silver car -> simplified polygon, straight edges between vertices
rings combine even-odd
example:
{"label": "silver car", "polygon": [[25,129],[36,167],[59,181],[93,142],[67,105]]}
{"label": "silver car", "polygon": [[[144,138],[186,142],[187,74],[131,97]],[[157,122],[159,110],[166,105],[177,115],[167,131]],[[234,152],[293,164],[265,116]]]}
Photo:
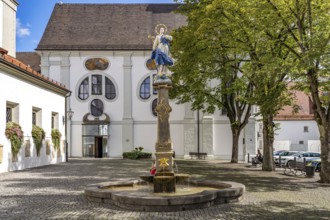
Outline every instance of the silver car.
{"label": "silver car", "polygon": [[281,163],[282,165],[286,165],[286,164],[288,160],[285,159],[288,158],[294,158],[292,157],[297,156],[301,153],[304,153],[300,151],[284,151],[279,154],[274,156],[274,160],[276,165],[280,164],[279,163],[279,157],[281,157]]}
{"label": "silver car", "polygon": [[291,163],[295,162],[294,161],[295,158],[297,162],[303,162],[305,160],[306,162],[311,161],[315,159],[320,158],[320,153],[316,152],[300,152],[295,154],[294,154],[290,156],[283,156],[283,158],[281,154],[281,164],[287,166]]}

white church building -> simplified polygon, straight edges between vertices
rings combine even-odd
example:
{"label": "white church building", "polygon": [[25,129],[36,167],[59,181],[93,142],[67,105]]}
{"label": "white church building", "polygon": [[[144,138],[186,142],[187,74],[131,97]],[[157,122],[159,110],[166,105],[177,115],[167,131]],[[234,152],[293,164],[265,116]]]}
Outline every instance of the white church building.
{"label": "white church building", "polygon": [[[63,142],[65,139],[65,127],[61,120],[65,113],[65,97],[71,93],[64,85],[53,80],[41,74],[19,60],[15,57],[16,53],[15,27],[16,17],[16,12],[18,4],[16,0],[0,0],[0,95],[0,173],[9,171],[18,170],[55,163],[65,162],[65,147]],[[5,134],[7,122],[13,122],[21,126],[23,132],[22,137],[22,145],[17,155],[13,156],[12,146],[10,141]],[[41,127],[45,132],[45,139],[42,144],[40,155],[37,155],[31,132],[33,124]],[[56,128],[61,132],[62,136],[60,148],[56,151],[51,140],[51,131]]]}
{"label": "white church building", "polygon": [[[69,157],[102,157],[121,158],[123,152],[130,151],[137,147],[143,147],[145,151],[154,152],[157,135],[157,118],[154,110],[156,102],[157,95],[152,86],[155,69],[150,61],[152,42],[148,36],[155,36],[155,25],[160,24],[166,24],[168,32],[185,24],[185,17],[173,12],[179,6],[175,4],[56,4],[44,33],[36,49],[41,58],[41,73],[46,76],[62,83],[73,93],[67,100],[67,109],[74,112],[73,116],[68,123],[67,132],[69,151]],[[189,152],[207,152],[208,158],[225,159],[231,159],[232,137],[228,118],[218,110],[210,116],[192,111],[189,104],[176,105],[175,100],[171,100],[170,104],[173,110],[170,115],[170,121],[171,136],[176,157],[181,158],[189,158]],[[239,158],[242,160],[247,153],[255,153],[261,138],[257,136],[258,123],[251,117],[250,121],[240,138]]]}

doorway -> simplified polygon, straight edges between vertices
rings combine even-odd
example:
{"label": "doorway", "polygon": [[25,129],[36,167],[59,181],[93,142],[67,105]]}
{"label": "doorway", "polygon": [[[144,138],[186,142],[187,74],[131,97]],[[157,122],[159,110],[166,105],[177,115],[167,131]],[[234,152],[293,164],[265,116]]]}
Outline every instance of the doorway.
{"label": "doorway", "polygon": [[103,137],[101,136],[95,136],[95,158],[102,158],[103,156]]}

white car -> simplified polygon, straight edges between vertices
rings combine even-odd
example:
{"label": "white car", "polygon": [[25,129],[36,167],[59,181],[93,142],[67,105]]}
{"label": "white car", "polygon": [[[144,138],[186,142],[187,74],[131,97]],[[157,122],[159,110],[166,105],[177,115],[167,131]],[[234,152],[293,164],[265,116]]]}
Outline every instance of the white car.
{"label": "white car", "polygon": [[288,164],[295,162],[294,161],[295,158],[297,162],[303,162],[304,160],[304,158],[306,162],[311,161],[315,159],[320,158],[320,153],[316,152],[300,152],[295,154],[294,154],[290,156],[282,156],[281,154],[281,164],[287,166],[288,166]]}
{"label": "white car", "polygon": [[276,156],[274,153],[274,160],[276,165],[280,164],[279,163],[279,158],[281,155],[281,164],[283,165],[286,157],[292,157],[292,156],[303,152],[297,151],[282,151],[282,152],[277,154]]}

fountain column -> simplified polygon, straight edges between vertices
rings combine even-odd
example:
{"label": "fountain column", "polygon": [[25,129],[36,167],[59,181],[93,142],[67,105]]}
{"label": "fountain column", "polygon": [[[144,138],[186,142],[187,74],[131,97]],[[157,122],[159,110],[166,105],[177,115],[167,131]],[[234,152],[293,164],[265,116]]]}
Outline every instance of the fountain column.
{"label": "fountain column", "polygon": [[172,143],[170,135],[169,114],[172,110],[169,104],[169,89],[172,88],[172,83],[170,79],[166,77],[165,79],[156,79],[153,85],[154,89],[158,91],[158,100],[156,108],[157,116],[158,120],[157,127],[157,141],[155,145],[156,173],[153,180],[154,184],[154,193],[164,192],[168,193],[175,192],[175,187],[176,183],[173,168],[173,152]]}

